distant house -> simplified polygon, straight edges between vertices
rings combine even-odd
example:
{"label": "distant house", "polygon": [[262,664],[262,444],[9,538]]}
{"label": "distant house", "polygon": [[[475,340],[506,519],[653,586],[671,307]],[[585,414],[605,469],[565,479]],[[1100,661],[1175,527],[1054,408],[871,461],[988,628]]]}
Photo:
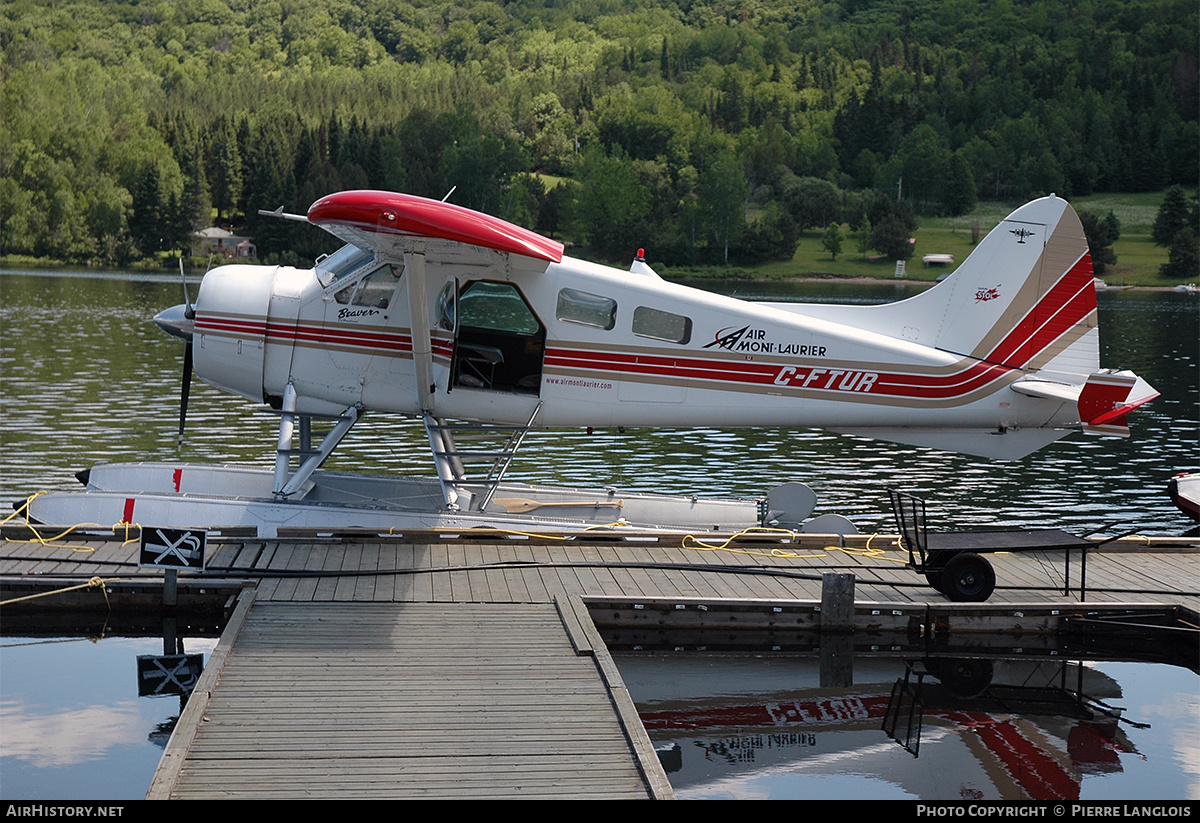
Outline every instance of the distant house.
{"label": "distant house", "polygon": [[249,237],[236,235],[229,231],[218,227],[210,227],[192,234],[191,256],[196,257],[207,256],[211,254],[217,254],[229,258],[256,259],[256,247]]}

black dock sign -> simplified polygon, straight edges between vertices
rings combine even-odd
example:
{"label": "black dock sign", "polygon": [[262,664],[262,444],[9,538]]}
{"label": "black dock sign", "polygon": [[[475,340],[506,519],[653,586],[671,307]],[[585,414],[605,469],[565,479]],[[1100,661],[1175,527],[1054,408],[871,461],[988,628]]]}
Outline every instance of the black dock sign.
{"label": "black dock sign", "polygon": [[206,542],[206,532],[202,530],[186,530],[151,527],[143,527],[141,531],[139,562],[139,566],[175,569],[204,569]]}
{"label": "black dock sign", "polygon": [[142,655],[137,657],[138,696],[156,696],[187,695],[191,693],[203,669],[203,654],[186,654],[182,655],[154,656]]}

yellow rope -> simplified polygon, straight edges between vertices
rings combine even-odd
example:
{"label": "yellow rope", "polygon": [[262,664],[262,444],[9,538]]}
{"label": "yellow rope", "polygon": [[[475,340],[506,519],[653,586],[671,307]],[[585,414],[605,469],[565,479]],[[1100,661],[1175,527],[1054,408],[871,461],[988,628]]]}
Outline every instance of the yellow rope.
{"label": "yellow rope", "polygon": [[758,535],[781,534],[793,540],[798,534],[789,530],[760,528],[744,529],[719,544],[708,543],[690,534],[685,537],[682,543],[684,549],[699,551],[723,551],[750,556],[769,557],[775,559],[818,559],[832,553],[842,553],[850,556],[889,560],[902,563],[908,562],[901,557],[889,557],[884,549],[872,549],[870,544],[877,534],[868,537],[866,547],[862,550],[841,546],[826,546],[815,553],[802,554],[796,551],[777,549],[766,551],[730,548],[732,544],[741,538]]}
{"label": "yellow rope", "polygon": [[478,526],[463,530],[470,532],[485,532],[550,540],[565,541],[573,538],[569,535],[558,535],[503,529],[495,527],[482,526]]}
{"label": "yellow rope", "polygon": [[107,583],[112,582],[116,582],[116,579],[105,580],[98,577],[92,577],[87,583],[46,592],[35,594],[3,601],[0,601],[0,607],[11,604],[32,600],[37,598],[79,590],[93,588],[100,588],[104,594],[106,602],[111,606],[108,597]]}

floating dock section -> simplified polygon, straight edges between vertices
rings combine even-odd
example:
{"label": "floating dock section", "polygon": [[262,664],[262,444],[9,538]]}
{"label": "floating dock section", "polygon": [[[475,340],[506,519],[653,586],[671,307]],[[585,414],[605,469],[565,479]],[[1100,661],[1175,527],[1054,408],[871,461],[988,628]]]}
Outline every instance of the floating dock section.
{"label": "floating dock section", "polygon": [[148,799],[277,798],[317,797],[325,799],[410,798],[642,799],[671,796],[670,786],[610,659],[589,640],[590,626],[556,604],[310,603],[243,603],[209,664],[176,729],[149,792]]}

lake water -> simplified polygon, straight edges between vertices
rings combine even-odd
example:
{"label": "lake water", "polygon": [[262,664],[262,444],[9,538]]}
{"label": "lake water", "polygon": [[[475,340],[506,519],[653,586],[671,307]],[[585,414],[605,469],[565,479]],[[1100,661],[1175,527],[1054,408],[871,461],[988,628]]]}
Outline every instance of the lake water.
{"label": "lake water", "polygon": [[[1145,534],[1178,534],[1192,526],[1166,497],[1166,483],[1175,472],[1200,469],[1200,303],[1196,296],[1154,291],[1100,292],[1101,365],[1134,369],[1163,394],[1132,418],[1129,440],[1072,436],[1019,461],[1001,463],[813,431],[753,430],[573,430],[531,435],[507,476],[513,480],[595,486],[598,482],[631,490],[756,497],[780,482],[799,478],[819,493],[817,512],[846,514],[862,532],[891,531],[887,489],[902,488],[927,498],[933,523],[961,526],[1053,526],[1084,532],[1118,521]],[[0,503],[6,510],[35,492],[78,488],[75,472],[102,461],[179,460],[273,463],[276,418],[198,381],[192,387],[187,433],[182,446],[175,445],[183,346],[151,323],[158,310],[182,301],[178,277],[78,272],[0,272],[0,443],[3,447]],[[0,653],[0,797],[134,799],[142,797],[161,752],[162,729],[180,709],[170,698],[138,698],[133,667],[138,655],[161,653],[162,639],[3,638]],[[955,761],[954,748],[979,748],[961,724],[930,720],[921,758],[914,758],[876,729],[821,727],[741,731],[725,727],[661,741],[681,747],[680,769],[671,774],[681,797],[916,797],[955,800],[995,791],[996,774],[978,775],[979,757],[937,789],[927,764]],[[1151,664],[1090,664],[1132,719],[1150,727],[1122,725],[1123,736],[1105,738],[1116,755],[1078,771],[1080,798],[1200,798],[1197,675]],[[376,416],[359,425],[327,465],[340,470],[432,472],[421,425]],[[913,294],[906,285],[738,284],[710,284],[749,299],[884,302]],[[649,683],[630,671],[651,706],[676,674]],[[1028,734],[1055,752],[1063,728],[1042,729],[1034,722]],[[780,695],[754,692],[729,705],[778,703]],[[187,640],[188,651],[211,649],[212,639]],[[751,764],[747,772],[725,767],[733,761]],[[879,687],[857,694],[879,699]],[[731,700],[724,694],[687,700]],[[827,700],[817,691],[804,699]]]}
{"label": "lake water", "polygon": [[878,654],[854,657],[852,683],[829,685],[815,659],[783,655],[729,656],[693,652],[613,654],[679,799],[842,799],[951,801],[1108,800],[1200,799],[1200,697],[1197,674],[1181,667],[1153,663],[1040,661],[976,659],[958,662],[970,677],[926,680],[921,689],[920,732],[905,749],[882,730],[896,682],[904,677],[907,660]]}
{"label": "lake water", "polygon": [[[1169,292],[1100,292],[1101,366],[1134,369],[1163,394],[1131,418],[1132,438],[1122,439],[1073,435],[1019,461],[997,462],[810,430],[563,430],[531,435],[506,476],[511,480],[593,486],[603,484],[636,491],[757,497],[781,482],[798,478],[818,493],[817,514],[832,512],[850,517],[863,533],[890,528],[889,488],[901,488],[927,498],[935,524],[1059,526],[1084,532],[1118,521],[1149,534],[1176,534],[1190,526],[1166,496],[1166,483],[1176,472],[1200,469],[1198,386],[1200,371],[1200,298]],[[5,508],[35,492],[79,488],[74,473],[99,462],[146,460],[231,461],[273,466],[277,419],[246,401],[193,381],[185,441],[176,447],[183,346],[151,323],[163,307],[183,302],[178,276],[0,273],[0,375],[0,434],[4,453],[0,503]],[[367,415],[325,465],[329,469],[434,473],[420,422]],[[884,302],[913,294],[905,286],[715,283],[709,287],[749,298]]]}

